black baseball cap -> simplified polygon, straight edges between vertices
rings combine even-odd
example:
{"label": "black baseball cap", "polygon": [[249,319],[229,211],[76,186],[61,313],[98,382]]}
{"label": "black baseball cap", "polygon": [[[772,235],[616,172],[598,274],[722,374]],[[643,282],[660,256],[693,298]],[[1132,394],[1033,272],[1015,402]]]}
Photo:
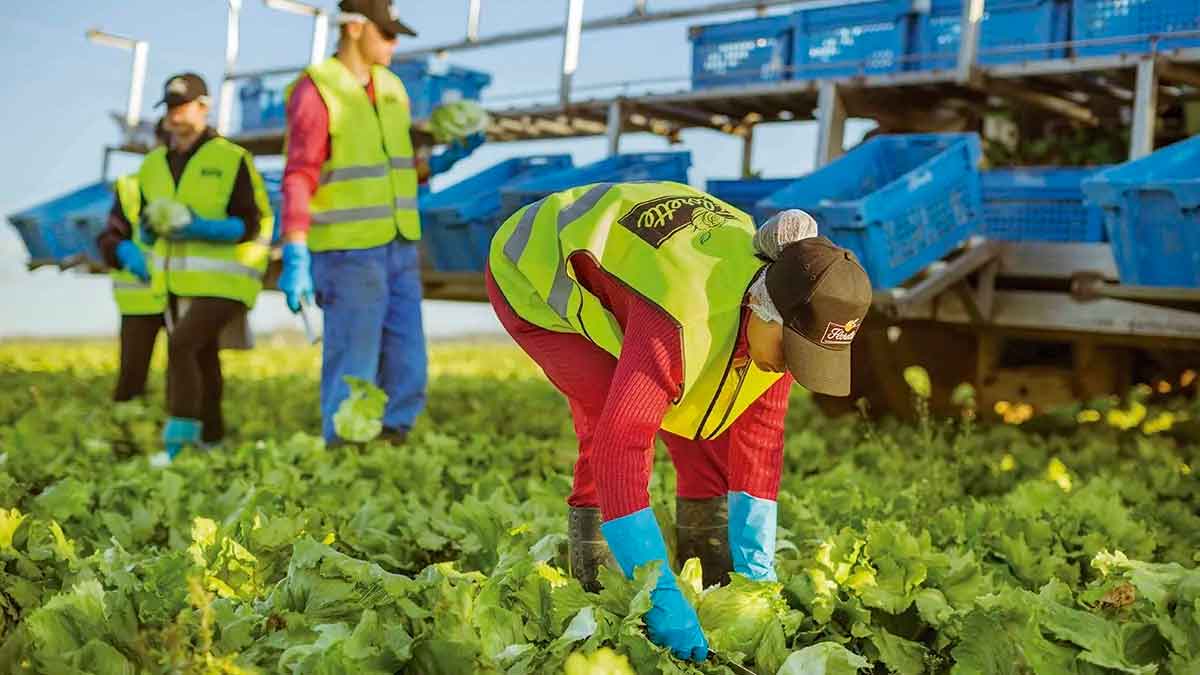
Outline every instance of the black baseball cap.
{"label": "black baseball cap", "polygon": [[386,37],[391,38],[400,35],[416,36],[417,34],[412,28],[399,20],[398,12],[389,0],[340,0],[339,9],[344,13],[359,14],[375,24]]}
{"label": "black baseball cap", "polygon": [[185,104],[209,95],[207,86],[203,78],[194,73],[184,73],[170,77],[164,86],[163,98],[156,105],[165,105],[169,108]]}
{"label": "black baseball cap", "polygon": [[778,259],[767,268],[766,287],[771,299],[784,323],[783,344],[788,369],[797,382],[814,393],[836,396],[848,396],[850,392],[851,345],[872,303],[872,287],[868,275],[851,251],[837,246],[825,237],[812,237],[789,244],[781,251]]}

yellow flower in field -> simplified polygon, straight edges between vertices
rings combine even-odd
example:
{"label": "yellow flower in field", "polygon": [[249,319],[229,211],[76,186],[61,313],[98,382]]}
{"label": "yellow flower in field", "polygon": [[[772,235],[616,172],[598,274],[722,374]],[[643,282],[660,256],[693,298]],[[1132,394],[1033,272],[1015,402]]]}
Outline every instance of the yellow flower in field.
{"label": "yellow flower in field", "polygon": [[332,531],[330,531],[323,540],[323,544],[328,546],[334,544],[336,541],[336,534]]}
{"label": "yellow flower in field", "polygon": [[589,656],[576,652],[569,656],[565,664],[565,675],[636,675],[626,656],[619,654],[608,648],[601,648]]}
{"label": "yellow flower in field", "polygon": [[1181,463],[1178,468],[1181,474],[1186,476],[1192,473],[1191,467],[1185,463]]}
{"label": "yellow flower in field", "polygon": [[927,370],[920,366],[913,365],[906,368],[903,372],[903,376],[906,382],[915,395],[921,398],[929,398],[931,394],[931,380]]}
{"label": "yellow flower in field", "polygon": [[1109,425],[1122,430],[1129,430],[1138,427],[1145,419],[1147,415],[1147,410],[1145,406],[1139,402],[1135,402],[1130,405],[1128,410],[1115,409],[1108,411],[1107,418],[1107,422]]}
{"label": "yellow flower in field", "polygon": [[544,562],[539,561],[536,565],[535,568],[539,575],[550,584],[551,588],[559,588],[567,585],[568,580],[561,570]]}
{"label": "yellow flower in field", "polygon": [[1005,454],[1002,458],[1000,464],[1000,470],[1004,472],[1010,472],[1016,469],[1016,460],[1012,454]]}
{"label": "yellow flower in field", "polygon": [[1088,409],[1079,412],[1076,417],[1076,419],[1079,424],[1088,424],[1098,422],[1103,418],[1100,412],[1092,409]]}
{"label": "yellow flower in field", "polygon": [[1176,420],[1175,415],[1169,412],[1163,412],[1142,424],[1142,432],[1147,435],[1152,435],[1170,430],[1173,427]]}
{"label": "yellow flower in field", "polygon": [[1046,478],[1055,483],[1065,492],[1070,492],[1072,488],[1072,481],[1067,467],[1057,458],[1053,458],[1048,465],[1046,472]]}
{"label": "yellow flower in field", "polygon": [[1182,375],[1180,379],[1180,386],[1186,388],[1196,381],[1197,377],[1197,372],[1194,370],[1187,370]]}

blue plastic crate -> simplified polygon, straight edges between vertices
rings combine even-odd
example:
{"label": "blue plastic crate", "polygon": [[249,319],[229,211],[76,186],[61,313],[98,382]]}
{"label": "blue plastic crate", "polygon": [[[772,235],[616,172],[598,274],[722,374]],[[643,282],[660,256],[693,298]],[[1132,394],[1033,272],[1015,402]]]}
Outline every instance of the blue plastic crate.
{"label": "blue plastic crate", "polygon": [[432,193],[420,201],[423,229],[427,237],[435,268],[441,271],[481,271],[488,254],[491,239],[498,227],[501,208],[500,189],[511,183],[570,168],[572,164],[570,155],[543,155],[508,159],[443,190]]}
{"label": "blue plastic crate", "polygon": [[279,81],[268,84],[261,78],[253,78],[246,81],[239,90],[239,96],[241,103],[241,130],[247,132],[253,131],[282,130],[286,125],[286,104],[283,93],[288,82]]}
{"label": "blue plastic crate", "polygon": [[27,211],[19,212],[8,217],[10,224],[16,229],[24,244],[29,255],[30,262],[36,264],[48,263],[54,260],[53,252],[50,244],[40,226],[40,222],[36,215]]}
{"label": "blue plastic crate", "polygon": [[689,29],[689,38],[692,44],[692,85],[694,89],[772,82],[787,79],[792,60],[792,25],[788,16],[770,16],[714,25],[694,26]]}
{"label": "blue plastic crate", "polygon": [[840,245],[853,250],[863,264],[876,288],[892,288],[906,281],[933,262],[945,256],[966,239],[979,232],[982,221],[981,191],[978,166],[982,156],[980,138],[975,134],[920,134],[912,135],[882,135],[865,142],[837,160],[761,201],[760,208],[771,213],[790,208],[804,209],[815,218],[822,233]]}
{"label": "blue plastic crate", "polygon": [[883,0],[849,5],[796,11],[792,16],[794,31],[793,79],[817,79],[887,73],[901,69],[908,47],[915,19],[913,0]]}
{"label": "blue plastic crate", "polygon": [[759,201],[780,190],[799,178],[783,178],[781,179],[745,179],[741,180],[729,179],[714,179],[707,182],[706,191],[713,196],[742,211],[749,215],[756,216],[755,206]]}
{"label": "blue plastic crate", "polygon": [[[978,62],[985,65],[1062,58],[1068,55],[1064,43],[1070,39],[1070,0],[987,0],[980,35]],[[919,18],[911,50],[910,70],[955,68],[960,44],[963,7],[963,0],[932,0],[930,11]]]}
{"label": "blue plastic crate", "polygon": [[501,221],[527,204],[535,202],[552,193],[588,184],[603,182],[670,181],[682,183],[688,183],[688,170],[691,165],[691,153],[683,152],[634,153],[617,155],[582,167],[568,169],[519,181],[501,190]]}
{"label": "blue plastic crate", "polygon": [[1021,241],[1087,242],[1105,241],[1103,215],[1099,208],[1085,205],[1081,182],[1101,169],[1093,168],[1037,167],[1039,168],[997,169],[981,173],[984,215],[984,234],[990,238]]}
{"label": "blue plastic crate", "polygon": [[422,120],[428,118],[436,108],[443,104],[466,100],[479,101],[483,91],[491,82],[492,78],[488,73],[454,66],[441,66],[428,60],[394,61],[389,68],[403,81],[410,100],[413,119]]}
{"label": "blue plastic crate", "polygon": [[[1073,0],[1073,41],[1085,43],[1075,45],[1075,54],[1081,56],[1127,53],[1145,53],[1155,49],[1159,51],[1200,46],[1200,0]],[[1157,44],[1149,36],[1158,36]],[[1089,44],[1093,40],[1104,41]]]}
{"label": "blue plastic crate", "polygon": [[1200,135],[1162,149],[1146,157],[1099,172],[1081,184],[1088,202],[1103,208],[1106,229],[1117,265],[1120,280],[1125,284],[1200,288]]}

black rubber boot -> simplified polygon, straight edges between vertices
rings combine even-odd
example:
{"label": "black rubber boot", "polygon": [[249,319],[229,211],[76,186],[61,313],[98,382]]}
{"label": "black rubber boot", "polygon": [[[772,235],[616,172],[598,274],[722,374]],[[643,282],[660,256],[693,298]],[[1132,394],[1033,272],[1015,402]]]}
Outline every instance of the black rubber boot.
{"label": "black rubber boot", "polygon": [[585,590],[597,592],[601,589],[598,580],[599,567],[603,566],[618,569],[600,529],[602,520],[599,508],[589,507],[580,508],[570,507],[568,521],[568,543],[570,574],[581,582]]}
{"label": "black rubber boot", "polygon": [[722,496],[706,499],[691,499],[676,497],[676,559],[681,567],[689,558],[698,558],[702,564],[704,588],[727,582],[733,566],[728,541],[728,508],[727,497]]}

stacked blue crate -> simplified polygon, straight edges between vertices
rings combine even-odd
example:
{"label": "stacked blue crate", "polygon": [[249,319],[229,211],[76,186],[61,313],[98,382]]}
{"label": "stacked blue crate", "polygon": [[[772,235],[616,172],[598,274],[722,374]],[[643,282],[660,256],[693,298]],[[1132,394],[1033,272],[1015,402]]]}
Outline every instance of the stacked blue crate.
{"label": "stacked blue crate", "polygon": [[694,89],[767,83],[788,79],[793,55],[793,27],[787,15],[763,17],[727,23],[690,27],[689,38],[692,44],[692,85]]}
{"label": "stacked blue crate", "polygon": [[756,206],[761,200],[795,182],[799,178],[783,178],[781,179],[714,179],[707,182],[706,189],[708,193],[753,217],[758,217]]}
{"label": "stacked blue crate", "polygon": [[1200,135],[1159,150],[1146,157],[1099,172],[1081,183],[1088,202],[1103,209],[1106,231],[1111,244],[1120,279],[1123,283],[1138,285],[1200,288]]}
{"label": "stacked blue crate", "polygon": [[912,135],[880,135],[862,144],[837,160],[758,203],[761,210],[776,211],[792,208],[804,209],[816,219],[822,234],[855,252],[877,288],[896,287],[919,273],[923,268],[954,250],[960,243],[979,232],[983,220],[978,166],[982,155],[980,139],[976,134],[916,134]]}
{"label": "stacked blue crate", "polygon": [[9,220],[17,230],[26,246],[32,263],[43,264],[52,262],[66,265],[89,261],[98,263],[101,257],[95,239],[104,229],[114,198],[110,183],[96,182],[10,216]]}
{"label": "stacked blue crate", "polygon": [[569,168],[571,164],[570,155],[544,155],[509,159],[445,189],[432,193],[420,200],[423,231],[433,258],[434,268],[440,271],[482,271],[489,249],[491,239],[500,223],[501,200],[500,191],[506,185]]}
{"label": "stacked blue crate", "polygon": [[[987,65],[1066,57],[1067,53],[1065,43],[1070,37],[1070,0],[987,0],[980,32],[978,62]],[[960,44],[963,9],[963,0],[932,0],[929,11],[919,17],[910,47],[910,70],[955,68]]]}
{"label": "stacked blue crate", "polygon": [[582,167],[568,169],[520,181],[506,187],[501,191],[502,219],[512,214],[524,206],[537,201],[552,193],[588,184],[604,182],[657,181],[670,181],[687,184],[691,161],[691,152],[660,152],[656,153],[637,153],[617,155]]}
{"label": "stacked blue crate", "polygon": [[984,233],[988,238],[1021,241],[1082,242],[1100,242],[1105,240],[1102,212],[1097,207],[1085,205],[1081,182],[1100,170],[1094,168],[1034,167],[990,170],[982,173],[984,220]]}
{"label": "stacked blue crate", "polygon": [[1073,48],[1077,56],[1092,56],[1125,53],[1143,53],[1184,48],[1200,47],[1200,0],[1072,0],[1072,40],[1080,43]]}
{"label": "stacked blue crate", "polygon": [[824,79],[888,73],[902,69],[917,16],[913,0],[878,0],[876,1],[799,10],[792,15],[794,33],[793,79]]}

